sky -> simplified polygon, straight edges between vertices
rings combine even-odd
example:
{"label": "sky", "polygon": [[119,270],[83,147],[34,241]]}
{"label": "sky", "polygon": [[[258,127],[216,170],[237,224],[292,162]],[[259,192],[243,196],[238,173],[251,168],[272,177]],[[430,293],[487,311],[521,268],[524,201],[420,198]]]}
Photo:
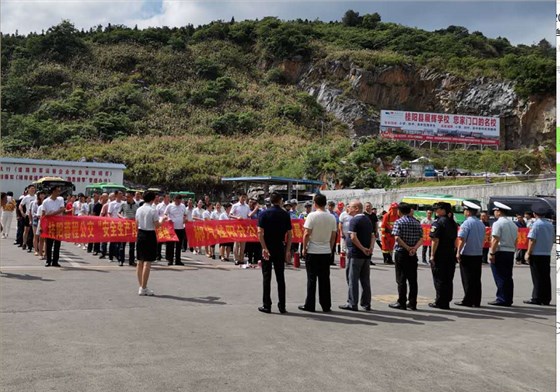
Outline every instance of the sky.
{"label": "sky", "polygon": [[88,29],[98,25],[123,24],[133,28],[136,24],[140,28],[160,26],[183,26],[190,23],[196,26],[220,19],[229,21],[233,15],[236,21],[274,16],[287,20],[299,18],[304,19],[329,21],[340,20],[346,10],[353,9],[361,14],[378,12],[384,22],[392,22],[431,31],[455,25],[466,27],[471,31],[479,31],[489,38],[505,37],[513,44],[536,44],[543,38],[555,45],[556,3],[550,0],[484,1],[463,0],[415,1],[387,0],[383,1],[287,0],[230,0],[226,1],[220,0],[1,0],[0,32],[25,34],[45,30],[67,18],[78,28]]}

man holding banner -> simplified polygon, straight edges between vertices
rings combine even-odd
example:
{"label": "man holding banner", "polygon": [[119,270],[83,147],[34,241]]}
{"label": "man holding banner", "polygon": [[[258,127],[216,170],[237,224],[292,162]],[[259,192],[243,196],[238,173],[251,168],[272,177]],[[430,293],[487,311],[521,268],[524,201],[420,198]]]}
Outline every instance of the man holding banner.
{"label": "man holding banner", "polygon": [[274,191],[270,196],[271,207],[262,212],[258,219],[258,236],[262,251],[263,298],[263,305],[257,309],[264,313],[270,313],[272,304],[270,293],[271,289],[271,283],[272,267],[274,267],[278,289],[278,306],[280,313],[286,313],[286,295],[284,273],[285,263],[289,262],[291,258],[290,252],[292,240],[292,225],[289,213],[282,208],[282,197]]}
{"label": "man holding banner", "polygon": [[[43,207],[42,216],[47,216],[64,215],[65,207],[64,199],[58,195],[60,195],[61,190],[59,186],[55,186],[51,188],[51,195],[41,203]],[[44,267],[54,266],[52,267],[60,267],[59,262],[58,264],[61,241],[50,238],[46,238],[46,255],[47,259]],[[52,252],[54,247],[54,253]]]}

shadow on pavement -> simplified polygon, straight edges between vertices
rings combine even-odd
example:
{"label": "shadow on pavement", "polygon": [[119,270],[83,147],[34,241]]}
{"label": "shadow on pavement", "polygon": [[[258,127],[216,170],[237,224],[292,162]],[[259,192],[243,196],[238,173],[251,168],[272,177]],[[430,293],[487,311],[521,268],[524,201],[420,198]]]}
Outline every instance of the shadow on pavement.
{"label": "shadow on pavement", "polygon": [[376,314],[385,316],[410,318],[419,321],[436,322],[451,321],[455,321],[455,320],[445,317],[433,315],[422,315],[423,311],[421,309],[414,311],[410,310],[404,311],[382,311],[374,309],[366,314]]}
{"label": "shadow on pavement", "polygon": [[170,295],[157,295],[153,298],[171,299],[175,300],[201,304],[210,305],[225,305],[228,303],[221,301],[219,301],[220,297],[210,297],[212,296],[204,297],[195,297],[191,298],[174,296]]}
{"label": "shadow on pavement", "polygon": [[449,315],[453,314],[459,317],[478,319],[495,318],[506,319],[504,318],[527,319],[535,319],[546,320],[550,317],[554,317],[556,313],[556,309],[552,306],[540,309],[536,309],[525,307],[516,307],[515,305],[511,307],[493,307],[489,305],[477,309],[475,308],[453,308],[449,311],[433,310],[434,313],[444,312]]}
{"label": "shadow on pavement", "polygon": [[377,323],[369,322],[361,320],[353,320],[344,318],[336,317],[340,315],[339,313],[331,312],[327,314],[323,313],[304,312],[298,313],[290,312],[281,316],[293,317],[297,317],[311,319],[324,322],[329,322],[354,325],[360,324],[363,325],[374,326],[378,325]]}
{"label": "shadow on pavement", "polygon": [[[398,314],[394,313],[385,312],[385,313],[374,310],[367,312],[344,311],[344,313],[340,312],[333,312],[333,314],[338,315],[342,315],[358,319],[367,320],[371,320],[384,323],[411,324],[423,325],[424,323],[406,319],[396,318],[393,316],[399,316]],[[453,321],[450,319],[446,319],[439,316],[439,320],[431,320],[434,321]],[[392,316],[394,317],[386,317],[388,316]]]}
{"label": "shadow on pavement", "polygon": [[[101,266],[98,270],[98,268],[85,268],[68,266],[62,265],[62,270],[66,272],[93,272],[108,273],[109,271],[101,269]],[[52,267],[48,267],[51,268],[52,270]]]}
{"label": "shadow on pavement", "polygon": [[2,272],[0,270],[0,277],[12,279],[23,280],[32,281],[36,280],[39,281],[52,282],[56,280],[50,279],[46,279],[42,277],[25,274],[17,274]]}

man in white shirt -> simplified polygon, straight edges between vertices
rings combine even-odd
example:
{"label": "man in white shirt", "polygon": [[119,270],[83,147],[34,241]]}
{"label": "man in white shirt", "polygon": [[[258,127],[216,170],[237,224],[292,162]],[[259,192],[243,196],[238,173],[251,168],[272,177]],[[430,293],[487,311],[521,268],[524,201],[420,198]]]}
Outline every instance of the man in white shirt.
{"label": "man in white shirt", "polygon": [[20,213],[23,217],[23,225],[24,229],[23,234],[23,242],[22,249],[24,250],[28,247],[30,252],[32,247],[33,241],[33,234],[31,228],[31,224],[29,216],[29,212],[31,203],[37,199],[35,195],[36,189],[34,185],[30,185],[27,190],[28,192],[26,196],[24,196],[19,206]]}
{"label": "man in white shirt", "polygon": [[353,216],[349,214],[349,206],[347,205],[344,210],[339,216],[338,231],[340,234],[340,247],[341,253],[348,254],[347,240],[349,233],[349,229],[350,221],[352,220]]}
{"label": "man in white shirt", "polygon": [[306,259],[307,282],[307,297],[304,305],[297,307],[301,310],[315,312],[315,300],[317,280],[319,285],[319,302],[324,312],[331,312],[330,275],[330,267],[331,253],[336,241],[337,230],[336,219],[331,213],[325,210],[327,202],[326,198],[323,194],[319,194],[314,197],[314,203],[315,211],[309,214],[304,224],[304,231],[302,251],[302,256]]}
{"label": "man in white shirt", "polygon": [[[233,205],[229,215],[230,218],[239,220],[244,219],[248,219],[249,214],[251,211],[250,207],[246,203],[247,197],[247,193],[242,193],[239,197],[239,201]],[[234,245],[234,256],[236,265],[243,264],[245,249],[245,242],[236,242]]]}
{"label": "man in white shirt", "polygon": [[[42,202],[42,217],[48,216],[63,215],[65,210],[65,206],[64,199],[59,196],[61,190],[60,186],[54,186],[51,190],[51,195]],[[59,260],[59,256],[61,241],[55,240],[47,237],[46,242],[46,260],[45,267],[60,267]]]}
{"label": "man in white shirt", "polygon": [[164,218],[173,222],[174,229],[179,241],[177,242],[166,242],[166,258],[168,262],[168,265],[173,265],[173,258],[175,254],[175,265],[185,265],[181,260],[181,252],[182,244],[185,239],[185,223],[187,219],[187,214],[185,205],[182,202],[182,196],[178,193],[174,198],[174,203],[169,203],[164,212]]}
{"label": "man in white shirt", "polygon": [[[117,190],[115,193],[115,200],[108,203],[107,216],[113,218],[119,218],[119,213],[122,207],[123,201],[122,199],[123,195],[122,191]],[[115,256],[121,266],[124,262],[124,253],[125,243],[117,242],[111,242],[109,246],[109,261],[112,262]]]}
{"label": "man in white shirt", "polygon": [[[220,244],[220,260],[225,262],[229,262],[230,253],[233,247],[233,243],[224,243]],[[228,220],[230,219],[229,215],[231,210],[231,204],[229,203],[225,203],[223,207],[224,207],[224,212],[220,213],[219,220]]]}
{"label": "man in white shirt", "polygon": [[[186,210],[187,222],[192,222],[193,220],[192,215],[194,208],[192,199],[189,198],[186,202]],[[184,253],[187,250],[188,246],[188,240],[186,236],[183,242],[183,246],[182,249]],[[195,249],[191,248],[190,248],[191,252]]]}

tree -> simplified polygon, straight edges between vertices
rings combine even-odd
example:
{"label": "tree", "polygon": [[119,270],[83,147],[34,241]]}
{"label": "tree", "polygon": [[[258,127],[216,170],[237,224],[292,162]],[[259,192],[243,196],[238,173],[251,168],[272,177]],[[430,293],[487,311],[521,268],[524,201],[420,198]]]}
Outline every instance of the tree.
{"label": "tree", "polygon": [[359,12],[356,12],[352,10],[347,10],[342,18],[342,22],[344,26],[351,27],[359,26],[362,22],[362,17],[360,17]]}
{"label": "tree", "polygon": [[375,29],[380,21],[381,21],[381,16],[377,13],[373,13],[375,14],[365,14],[363,17],[362,24],[361,22],[362,27],[369,29]]}
{"label": "tree", "polygon": [[37,36],[28,40],[28,47],[31,53],[36,56],[59,62],[65,62],[73,57],[87,53],[88,49],[85,43],[80,37],[79,32],[70,21],[64,19],[61,23],[48,29],[44,36]]}

